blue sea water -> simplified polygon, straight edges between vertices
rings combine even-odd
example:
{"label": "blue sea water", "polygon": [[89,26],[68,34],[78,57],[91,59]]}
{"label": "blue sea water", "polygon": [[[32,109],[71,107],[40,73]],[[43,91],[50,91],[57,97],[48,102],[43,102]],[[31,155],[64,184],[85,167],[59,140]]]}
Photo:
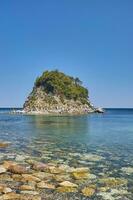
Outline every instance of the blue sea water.
{"label": "blue sea water", "polygon": [[[40,140],[40,139],[44,140],[53,141],[58,145],[65,146],[69,148],[72,144],[73,147],[79,145],[77,144],[85,145],[87,149],[94,148],[101,148],[101,146],[106,146],[104,147],[118,150],[121,149],[126,153],[133,150],[133,109],[106,109],[105,114],[92,114],[80,116],[50,116],[22,115],[10,114],[10,111],[15,110],[11,108],[0,108],[0,138],[6,140],[12,141],[13,143],[14,137],[18,142],[22,139],[26,140],[27,142],[31,142],[33,138],[35,140]],[[80,145],[79,150],[80,152]]]}
{"label": "blue sea water", "polygon": [[[79,116],[58,116],[28,115],[10,114],[11,109],[4,108],[6,109],[0,109],[0,140],[11,142],[10,148],[4,150],[0,150],[1,152],[5,152],[9,156],[9,152],[13,154],[22,154],[38,159],[43,162],[56,162],[60,164],[66,164],[72,167],[80,167],[81,165],[90,167],[94,174],[98,176],[102,173],[116,178],[118,177],[128,179],[128,189],[130,193],[130,197],[127,198],[132,200],[133,182],[133,174],[128,174],[122,171],[123,168],[133,168],[133,109],[105,109],[105,113],[101,114],[91,114]],[[100,156],[104,158],[99,164],[81,159],[83,155],[87,154]],[[104,167],[100,169],[100,165]]]}

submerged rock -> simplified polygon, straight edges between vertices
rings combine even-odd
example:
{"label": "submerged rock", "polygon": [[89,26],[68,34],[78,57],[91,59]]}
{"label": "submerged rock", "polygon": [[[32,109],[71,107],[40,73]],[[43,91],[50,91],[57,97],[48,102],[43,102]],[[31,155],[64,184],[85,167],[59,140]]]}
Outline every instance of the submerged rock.
{"label": "submerged rock", "polygon": [[20,174],[12,174],[12,176],[13,180],[17,181],[21,181],[22,177]]}
{"label": "submerged rock", "polygon": [[84,187],[86,188],[82,189],[82,193],[84,196],[91,197],[93,194],[94,196],[95,190],[96,189],[89,187]]}
{"label": "submerged rock", "polygon": [[3,184],[4,185],[0,185],[0,193],[6,193],[4,194],[12,192],[12,189]]}
{"label": "submerged rock", "polygon": [[77,189],[73,187],[58,187],[57,190],[57,192],[66,193],[73,193],[77,192]]}
{"label": "submerged rock", "polygon": [[67,187],[78,187],[78,185],[68,181],[64,181],[64,182],[59,183],[60,186]]}
{"label": "submerged rock", "polygon": [[16,174],[28,173],[28,169],[23,165],[19,165],[18,163],[11,161],[4,161],[4,162],[3,166],[9,171]]}
{"label": "submerged rock", "polygon": [[99,184],[100,183],[108,187],[115,187],[121,185],[127,185],[127,180],[125,179],[116,178],[112,177],[107,177],[109,178],[104,178],[99,180]]}
{"label": "submerged rock", "polygon": [[19,188],[19,190],[35,190],[35,187],[30,185],[21,185]]}
{"label": "submerged rock", "polygon": [[64,164],[60,164],[59,169],[60,170],[63,172],[68,172],[68,173],[73,171],[74,170],[76,169],[74,168]]}
{"label": "submerged rock", "polygon": [[96,162],[101,160],[105,158],[104,157],[94,154],[83,154],[82,159],[83,160],[87,160],[92,162]]}
{"label": "submerged rock", "polygon": [[88,179],[90,175],[89,173],[85,172],[76,172],[72,173],[72,174],[75,179]]}
{"label": "submerged rock", "polygon": [[5,173],[7,170],[4,166],[0,165],[0,174]]}
{"label": "submerged rock", "polygon": [[133,174],[133,167],[123,167],[121,170],[125,173],[131,175],[129,174]]}
{"label": "submerged rock", "polygon": [[17,155],[15,159],[17,161],[25,161],[25,159],[26,159],[30,156],[21,155]]}
{"label": "submerged rock", "polygon": [[60,167],[56,167],[52,166],[53,167],[49,167],[49,171],[53,174],[60,174],[64,172],[64,170],[59,168]]}
{"label": "submerged rock", "polygon": [[111,187],[106,186],[104,187],[97,188],[99,189],[97,190],[101,192],[105,192],[111,189],[109,188]]}
{"label": "submerged rock", "polygon": [[103,200],[116,200],[116,198],[112,196],[113,195],[109,192],[102,192],[98,193],[98,196],[102,197]]}
{"label": "submerged rock", "polygon": [[0,142],[0,148],[5,148],[9,146],[10,144],[10,142]]}
{"label": "submerged rock", "polygon": [[5,194],[0,197],[0,200],[19,200],[21,196],[20,194],[16,194],[15,192],[11,192],[6,194]]}
{"label": "submerged rock", "polygon": [[38,195],[40,193],[36,191],[24,190],[20,192],[22,193],[20,194],[25,194]]}
{"label": "submerged rock", "polygon": [[35,160],[29,159],[28,158],[25,162],[31,165],[33,165],[37,163],[37,161]]}
{"label": "submerged rock", "polygon": [[13,161],[4,161],[3,165],[7,170],[10,166],[14,165],[18,164],[17,163]]}
{"label": "submerged rock", "polygon": [[112,195],[117,194],[124,195],[130,193],[125,189],[111,189],[110,191]]}
{"label": "submerged rock", "polygon": [[44,189],[42,188],[51,189],[55,189],[55,185],[47,183],[43,181],[42,181],[38,183],[37,186],[39,188]]}
{"label": "submerged rock", "polygon": [[2,181],[7,181],[12,182],[13,181],[12,177],[8,174],[7,173],[4,173],[0,174],[0,180],[2,184],[4,182]]}
{"label": "submerged rock", "polygon": [[73,168],[69,171],[71,172],[78,173],[84,173],[89,171],[91,170],[87,167],[81,167],[79,168]]}
{"label": "submerged rock", "polygon": [[50,173],[44,172],[36,172],[32,174],[34,176],[40,179],[48,179],[48,180],[52,179],[54,175]]}
{"label": "submerged rock", "polygon": [[42,181],[38,178],[32,175],[28,174],[22,174],[23,180],[26,181],[30,181],[28,182],[32,181],[38,182]]}
{"label": "submerged rock", "polygon": [[9,171],[16,174],[23,174],[28,172],[26,168],[26,167],[20,165],[14,164],[16,165],[11,165],[8,167],[8,171]]}
{"label": "submerged rock", "polygon": [[20,199],[21,200],[42,200],[41,196],[37,195],[30,194],[24,193],[26,194],[21,194]]}
{"label": "submerged rock", "polygon": [[71,180],[71,178],[69,174],[68,174],[56,174],[58,175],[54,175],[53,178],[54,179],[59,182],[66,181],[64,180],[69,181]]}
{"label": "submerged rock", "polygon": [[4,194],[12,192],[12,189],[8,187],[6,187],[3,189],[3,193],[6,193]]}
{"label": "submerged rock", "polygon": [[34,163],[32,168],[35,170],[40,171],[46,171],[48,169],[48,165],[40,162],[35,162],[37,163]]}

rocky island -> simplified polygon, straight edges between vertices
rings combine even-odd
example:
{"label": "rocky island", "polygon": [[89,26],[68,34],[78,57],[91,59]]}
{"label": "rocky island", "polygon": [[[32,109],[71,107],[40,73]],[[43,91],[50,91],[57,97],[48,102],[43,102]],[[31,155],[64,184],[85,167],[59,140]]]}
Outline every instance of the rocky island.
{"label": "rocky island", "polygon": [[41,114],[83,114],[87,113],[98,112],[98,110],[90,103],[88,89],[82,86],[82,83],[79,78],[75,78],[64,74],[64,73],[57,71],[59,70],[55,70],[53,71],[46,71],[39,77],[36,80],[32,91],[25,102],[23,107],[23,111],[27,113]]}

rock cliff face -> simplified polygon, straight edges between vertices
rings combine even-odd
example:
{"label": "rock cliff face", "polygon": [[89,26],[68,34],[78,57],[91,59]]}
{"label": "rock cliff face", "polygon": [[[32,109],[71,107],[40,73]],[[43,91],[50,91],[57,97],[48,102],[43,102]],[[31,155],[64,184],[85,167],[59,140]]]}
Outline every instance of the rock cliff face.
{"label": "rock cliff face", "polygon": [[91,104],[88,98],[88,90],[82,86],[82,82],[77,78],[75,78],[68,76],[63,73],[57,71],[57,70],[55,71],[47,71],[42,74],[43,75],[38,78],[37,78],[33,88],[33,90],[25,102],[23,107],[25,112],[30,113],[54,114],[83,114],[93,112],[97,111],[96,110]]}

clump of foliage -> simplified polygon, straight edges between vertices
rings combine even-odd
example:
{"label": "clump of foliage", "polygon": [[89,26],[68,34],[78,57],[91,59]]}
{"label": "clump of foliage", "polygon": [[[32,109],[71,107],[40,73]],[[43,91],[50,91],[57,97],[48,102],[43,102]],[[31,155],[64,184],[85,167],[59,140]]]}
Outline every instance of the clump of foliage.
{"label": "clump of foliage", "polygon": [[88,91],[84,86],[83,88],[82,83],[79,78],[74,78],[70,76],[68,76],[63,73],[58,71],[59,70],[56,70],[52,71],[45,71],[41,76],[37,78],[35,83],[35,87],[42,87],[44,91],[48,94],[58,95],[63,98],[78,100],[82,101],[85,104],[88,99]]}

